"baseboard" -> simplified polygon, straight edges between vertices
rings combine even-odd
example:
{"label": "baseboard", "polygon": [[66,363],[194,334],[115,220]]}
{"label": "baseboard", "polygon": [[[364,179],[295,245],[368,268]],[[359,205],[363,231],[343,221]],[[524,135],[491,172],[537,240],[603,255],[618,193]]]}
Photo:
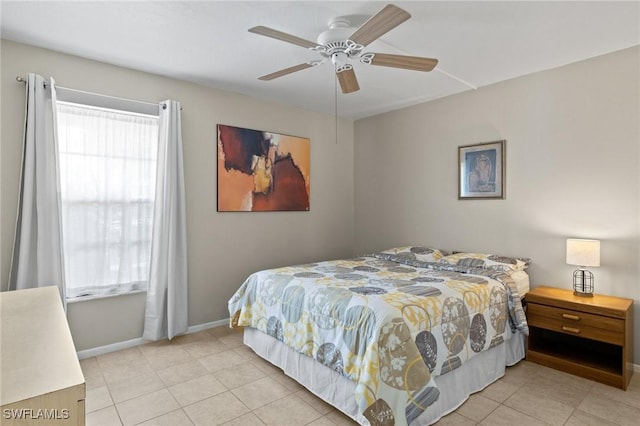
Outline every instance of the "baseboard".
{"label": "baseboard", "polygon": [[197,332],[216,327],[227,325],[229,324],[229,318],[224,319],[206,323],[188,327],[186,335],[187,334],[189,334]]}
{"label": "baseboard", "polygon": [[634,364],[633,367],[634,372],[636,373],[640,373],[640,365],[638,364]]}
{"label": "baseboard", "polygon": [[[78,359],[84,359],[113,352],[138,346],[148,342],[141,337],[138,338],[106,345],[77,352]],[[204,330],[229,324],[229,318],[220,320],[188,327],[186,334],[196,333]]]}
{"label": "baseboard", "polygon": [[77,352],[77,355],[80,360],[92,357],[133,347],[141,345],[145,343],[145,340],[141,338],[138,338],[125,341],[111,344],[89,349],[80,351]]}

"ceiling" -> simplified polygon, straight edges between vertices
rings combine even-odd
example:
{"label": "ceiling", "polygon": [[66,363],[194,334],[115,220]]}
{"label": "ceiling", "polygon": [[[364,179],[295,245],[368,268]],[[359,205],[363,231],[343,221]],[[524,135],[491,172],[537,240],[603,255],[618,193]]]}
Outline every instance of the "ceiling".
{"label": "ceiling", "polygon": [[[298,46],[247,32],[249,28],[259,25],[271,27],[315,42],[332,18],[348,15],[358,25],[382,8],[387,2],[339,1],[256,1],[118,1],[91,2],[7,1],[0,2],[2,38],[121,66],[189,81],[305,109],[334,114],[336,81],[330,62],[270,81],[260,81],[256,77],[311,60],[319,59],[317,53]],[[409,12],[413,17],[369,45],[365,51],[439,58],[437,69],[429,73],[353,63],[362,90],[349,94],[337,93],[338,114],[343,117],[357,119],[458,93],[527,74],[563,65],[640,44],[640,1],[600,2],[553,1],[549,2],[433,1],[400,1],[392,3]]]}

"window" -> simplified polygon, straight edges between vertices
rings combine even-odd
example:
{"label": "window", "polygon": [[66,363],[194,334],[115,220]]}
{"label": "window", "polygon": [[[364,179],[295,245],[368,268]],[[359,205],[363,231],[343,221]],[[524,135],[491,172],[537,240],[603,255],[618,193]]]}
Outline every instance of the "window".
{"label": "window", "polygon": [[158,117],[142,114],[59,101],[57,105],[57,120],[60,170],[62,227],[67,297],[71,299],[86,296],[100,296],[146,290],[149,274],[156,179]]}

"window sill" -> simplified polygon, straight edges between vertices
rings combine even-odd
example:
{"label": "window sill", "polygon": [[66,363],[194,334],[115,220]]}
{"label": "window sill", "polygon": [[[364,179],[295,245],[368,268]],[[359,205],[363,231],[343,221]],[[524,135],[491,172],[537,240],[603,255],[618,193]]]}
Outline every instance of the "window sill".
{"label": "window sill", "polygon": [[132,295],[142,293],[146,293],[146,290],[135,290],[133,291],[102,295],[94,295],[80,296],[71,298],[67,298],[66,303],[70,304],[87,301],[91,300],[111,298]]}

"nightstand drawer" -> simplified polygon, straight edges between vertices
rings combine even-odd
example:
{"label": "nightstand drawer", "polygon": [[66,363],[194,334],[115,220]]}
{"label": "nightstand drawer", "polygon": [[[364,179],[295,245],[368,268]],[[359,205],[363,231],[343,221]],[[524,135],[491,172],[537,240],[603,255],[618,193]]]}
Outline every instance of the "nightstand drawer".
{"label": "nightstand drawer", "polygon": [[561,321],[569,327],[578,326],[585,326],[605,329],[606,330],[620,333],[624,333],[624,328],[625,324],[624,320],[605,316],[591,314],[583,312],[532,303],[527,306],[527,312],[528,316],[542,316]]}
{"label": "nightstand drawer", "polygon": [[534,304],[528,304],[527,309],[528,324],[533,327],[537,327],[567,334],[622,346],[624,343],[624,321],[612,318],[593,315],[580,312]]}

